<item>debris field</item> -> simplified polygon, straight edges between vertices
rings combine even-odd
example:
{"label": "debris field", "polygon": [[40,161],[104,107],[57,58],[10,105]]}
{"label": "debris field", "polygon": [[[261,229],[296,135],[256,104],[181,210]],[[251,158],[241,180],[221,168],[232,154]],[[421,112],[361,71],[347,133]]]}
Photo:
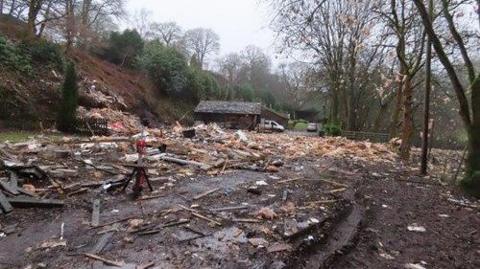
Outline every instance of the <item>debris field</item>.
{"label": "debris field", "polygon": [[[148,148],[143,163],[154,191],[145,188],[140,196],[133,196],[130,184],[124,192],[125,179],[136,166],[138,158],[134,142],[142,135],[133,133],[134,128],[119,128],[124,132],[110,137],[66,137],[58,140],[40,136],[24,143],[0,145],[1,170],[0,175],[0,208],[3,213],[0,220],[0,268],[326,268],[338,261],[349,264],[337,256],[357,243],[369,220],[370,202],[374,201],[375,193],[363,193],[365,181],[398,182],[409,188],[414,184],[423,184],[424,179],[413,176],[415,170],[400,162],[397,155],[388,145],[352,141],[342,138],[323,138],[224,130],[215,125],[202,125],[187,130],[178,124],[174,128],[145,130]],[[428,179],[427,186],[437,186],[447,204],[478,216],[478,204],[458,198],[434,179]],[[387,261],[424,266],[416,261],[395,260],[395,254],[377,246],[373,256]],[[401,229],[406,233],[421,234],[430,232],[426,224],[413,219]]]}

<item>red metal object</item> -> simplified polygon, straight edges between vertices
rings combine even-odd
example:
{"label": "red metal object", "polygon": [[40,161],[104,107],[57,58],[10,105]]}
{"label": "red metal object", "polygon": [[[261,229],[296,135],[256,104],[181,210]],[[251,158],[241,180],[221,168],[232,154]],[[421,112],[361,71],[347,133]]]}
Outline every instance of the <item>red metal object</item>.
{"label": "red metal object", "polygon": [[143,165],[143,156],[146,154],[147,144],[144,138],[140,138],[136,143],[136,147],[138,155],[138,162],[131,175],[127,177],[126,183],[125,184],[123,190],[125,190],[131,180],[135,177],[135,181],[132,189],[135,196],[139,196],[143,190],[145,182],[147,183],[151,191],[154,191],[149,181],[148,175],[147,175],[145,167]]}
{"label": "red metal object", "polygon": [[[147,145],[145,140],[143,139],[139,139],[136,143],[136,145],[137,153],[143,155],[146,153],[146,149]],[[139,157],[141,157],[140,155]],[[140,158],[139,159],[140,161]]]}

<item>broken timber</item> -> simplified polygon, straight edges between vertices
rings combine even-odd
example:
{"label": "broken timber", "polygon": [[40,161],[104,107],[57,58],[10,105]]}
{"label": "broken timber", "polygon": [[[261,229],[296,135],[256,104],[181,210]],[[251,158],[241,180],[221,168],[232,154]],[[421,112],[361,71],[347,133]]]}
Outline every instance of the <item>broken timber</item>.
{"label": "broken timber", "polygon": [[95,227],[99,226],[100,210],[100,201],[99,199],[95,199],[93,203],[92,214],[92,226]]}
{"label": "broken timber", "polygon": [[194,197],[193,196],[193,200],[197,200],[209,195],[220,190],[222,188],[217,188],[210,190],[200,194]]}
{"label": "broken timber", "polygon": [[101,257],[94,254],[89,253],[85,253],[84,255],[89,258],[100,261],[108,265],[119,267],[121,267],[125,264],[123,263],[119,262],[106,259],[106,258]]}
{"label": "broken timber", "polygon": [[13,207],[12,206],[3,193],[3,192],[0,191],[0,205],[5,213],[10,213],[13,209]]}
{"label": "broken timber", "polygon": [[50,199],[39,199],[28,197],[22,197],[21,196],[17,197],[7,198],[7,201],[15,207],[39,207],[43,208],[62,207],[64,204],[64,202],[60,200]]}

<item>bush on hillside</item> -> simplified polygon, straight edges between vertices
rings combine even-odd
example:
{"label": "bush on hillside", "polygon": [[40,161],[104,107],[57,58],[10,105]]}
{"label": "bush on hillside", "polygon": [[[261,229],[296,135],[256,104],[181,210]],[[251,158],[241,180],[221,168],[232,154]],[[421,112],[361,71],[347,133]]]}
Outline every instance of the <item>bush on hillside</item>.
{"label": "bush on hillside", "polygon": [[249,85],[243,85],[239,86],[236,86],[235,88],[236,96],[244,101],[250,102],[255,100],[255,91],[253,87]]}
{"label": "bush on hillside", "polygon": [[340,136],[342,133],[343,132],[341,127],[337,124],[332,123],[328,123],[324,125],[324,131],[326,135],[331,136]]}
{"label": "bush on hillside", "polygon": [[65,79],[62,88],[62,97],[58,112],[57,119],[57,129],[64,132],[71,133],[75,132],[76,128],[76,112],[78,105],[78,93],[77,76],[74,64],[71,62],[69,62],[66,69]]}
{"label": "bush on hillside", "polygon": [[32,69],[31,60],[28,54],[26,54],[21,50],[14,44],[9,42],[7,39],[0,35],[0,65],[10,69],[24,73],[31,73]]}
{"label": "bush on hillside", "polygon": [[30,55],[31,59],[36,62],[39,63],[50,65],[60,70],[62,69],[64,64],[63,55],[60,45],[41,39],[39,40],[29,41],[25,41],[21,44],[21,48],[24,53]]}
{"label": "bush on hillside", "polygon": [[187,88],[190,89],[190,96],[195,97],[193,101],[197,102],[201,100],[223,100],[226,94],[223,89],[220,88],[216,79],[208,72],[201,70],[196,67],[189,67],[189,72],[188,83]]}
{"label": "bush on hillside", "polygon": [[134,67],[136,64],[136,60],[138,56],[142,54],[144,46],[144,42],[142,38],[139,33],[135,30],[129,30],[127,29],[121,33],[119,32],[112,32],[109,38],[107,47],[103,53],[103,57],[107,60],[113,63],[121,66]]}
{"label": "bush on hillside", "polygon": [[261,102],[269,107],[275,107],[276,105],[276,99],[274,95],[270,91],[266,90],[262,90],[260,91],[259,92],[259,98]]}
{"label": "bush on hillside", "polygon": [[181,96],[186,94],[186,87],[188,83],[188,68],[185,57],[174,49],[169,47],[167,47],[158,42],[151,42],[146,46],[143,54],[138,59],[139,64],[147,73],[149,77],[159,91],[170,96]]}

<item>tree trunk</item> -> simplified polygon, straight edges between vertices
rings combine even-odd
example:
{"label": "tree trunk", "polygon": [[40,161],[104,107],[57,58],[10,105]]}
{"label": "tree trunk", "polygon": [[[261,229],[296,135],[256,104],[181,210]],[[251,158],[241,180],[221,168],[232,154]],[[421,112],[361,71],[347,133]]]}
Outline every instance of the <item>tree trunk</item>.
{"label": "tree trunk", "polygon": [[480,126],[472,127],[469,133],[469,143],[467,161],[466,163],[467,167],[467,177],[463,183],[466,188],[466,190],[477,197],[480,197]]}
{"label": "tree trunk", "polygon": [[477,197],[480,197],[480,76],[478,76],[471,86],[472,94],[472,105],[473,119],[472,124],[469,130],[469,153],[467,159],[467,177],[464,182],[466,190],[470,192]]}
{"label": "tree trunk", "polygon": [[4,4],[4,0],[0,0],[0,15],[3,15]]}
{"label": "tree trunk", "polygon": [[410,75],[406,75],[406,78],[404,82],[404,114],[402,128],[402,143],[400,149],[400,155],[403,160],[409,160],[412,140],[413,134],[413,91],[411,83],[412,83]]}
{"label": "tree trunk", "polygon": [[76,32],[75,18],[74,5],[73,0],[70,0],[66,1],[66,48],[69,52],[73,45]]}
{"label": "tree trunk", "polygon": [[[400,116],[402,110],[403,98],[403,86],[404,88],[403,81],[403,77],[399,83],[397,91],[395,109],[392,116],[392,119],[390,127],[390,137],[392,138],[397,137],[398,133],[398,129]],[[400,71],[402,75],[402,77],[404,73],[404,71],[403,66]]]}
{"label": "tree trunk", "polygon": [[43,0],[30,0],[29,3],[28,8],[28,12],[27,25],[29,33],[33,35],[34,37],[36,34],[36,28],[35,26],[38,14],[39,13],[43,3]]}
{"label": "tree trunk", "polygon": [[[430,112],[430,107],[431,83],[431,69],[432,47],[432,40],[430,36],[428,36],[427,41],[426,59],[425,66],[425,71],[426,75],[425,82],[425,91],[424,114],[424,121],[422,143],[421,171],[421,175],[427,175],[428,171],[428,160],[429,138]],[[433,17],[433,0],[428,0],[429,12],[429,16],[431,20]]]}

